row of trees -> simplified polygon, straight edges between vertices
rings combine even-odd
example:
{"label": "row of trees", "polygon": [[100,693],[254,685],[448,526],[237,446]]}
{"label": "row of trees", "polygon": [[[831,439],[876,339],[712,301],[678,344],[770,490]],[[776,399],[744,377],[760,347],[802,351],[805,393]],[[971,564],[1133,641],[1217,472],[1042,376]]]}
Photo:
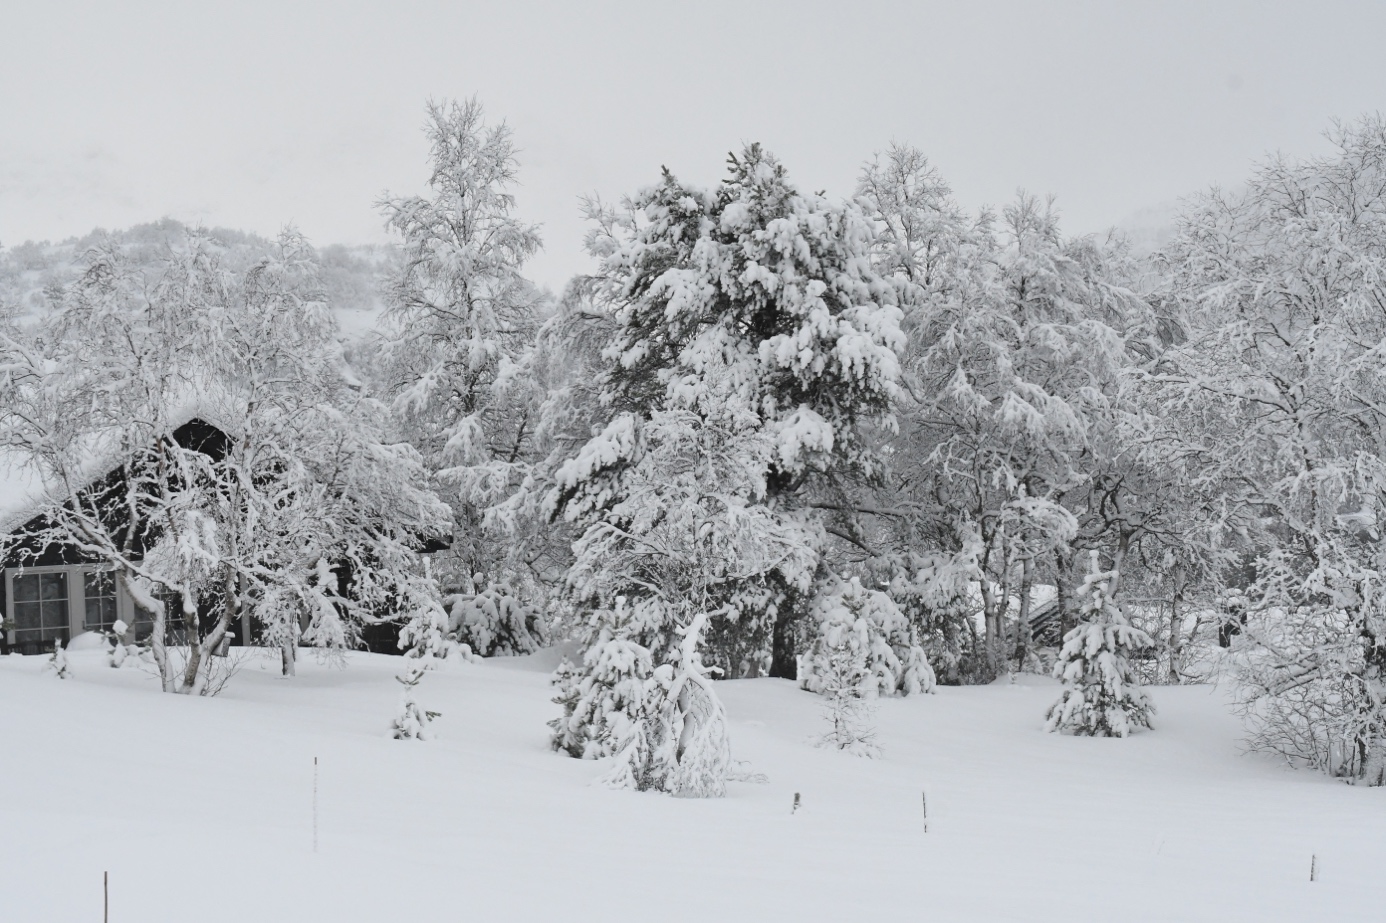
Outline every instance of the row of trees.
{"label": "row of trees", "polygon": [[[577,639],[583,655],[560,670],[554,746],[576,756],[615,756],[616,783],[683,793],[718,793],[731,769],[713,676],[781,675],[841,701],[915,692],[1056,664],[1068,687],[1051,713],[1052,727],[1115,735],[1150,722],[1135,674],[1175,682],[1207,667],[1212,633],[1228,644],[1257,743],[1333,773],[1381,784],[1386,767],[1381,638],[1382,344],[1386,342],[1386,121],[1371,118],[1332,130],[1336,154],[1316,161],[1268,161],[1241,190],[1193,198],[1164,251],[1138,257],[1118,238],[1064,237],[1053,203],[1023,194],[1002,210],[967,214],[920,151],[898,146],[869,161],[846,201],[800,192],[776,157],[754,144],[733,155],[717,189],[693,187],[670,173],[620,203],[586,202],[593,269],[554,298],[523,275],[541,238],[515,214],[516,154],[510,134],[472,102],[430,105],[427,129],[434,167],[426,195],[382,200],[400,248],[387,273],[385,327],[343,357],[314,290],[312,253],[290,233],[269,258],[238,274],[210,270],[194,239],[149,285],[121,287],[116,255],[94,253],[88,273],[63,291],[43,331],[7,334],[5,438],[74,483],[93,434],[124,432],[122,451],[156,453],[140,470],[173,472],[130,503],[134,516],[166,520],[169,552],[137,558],[112,542],[85,545],[139,582],[179,588],[185,605],[206,585],[257,609],[289,645],[297,623],[327,646],[351,643],[351,626],[389,611],[413,619],[404,643],[432,657],[456,640],[483,654],[524,653],[557,636]],[[234,450],[216,464],[189,457],[168,468],[158,423],[106,405],[160,407],[188,387],[200,395],[232,394]],[[1040,650],[1028,617],[1042,590],[1056,596],[1063,650]],[[125,341],[159,343],[156,362],[137,352],[113,373],[85,364],[94,350],[122,358]],[[442,532],[453,540],[424,576],[409,537]],[[330,595],[328,572],[345,560],[365,593]],[[108,415],[90,420],[63,412],[75,404]]]}
{"label": "row of trees", "polygon": [[[729,159],[727,179],[714,191],[687,185],[666,170],[658,182],[616,205],[587,202],[594,273],[575,279],[554,305],[516,281],[535,238],[511,216],[514,156],[503,128],[481,133],[478,106],[432,110],[437,188],[468,237],[406,236],[408,248],[454,270],[453,289],[477,280],[502,297],[465,310],[468,343],[497,341],[485,388],[456,389],[450,453],[466,463],[437,468],[461,484],[468,520],[507,554],[465,569],[525,590],[586,653],[562,673],[554,745],[577,755],[613,754],[660,664],[679,664],[691,625],[700,625],[700,664],[721,675],[801,676],[805,684],[892,695],[947,682],[982,682],[1039,663],[1027,613],[1038,587],[1053,587],[1065,642],[1055,670],[1070,682],[1051,723],[1088,733],[1119,733],[1150,722],[1129,656],[1145,645],[1144,676],[1174,682],[1209,667],[1205,639],[1228,643],[1258,743],[1340,775],[1381,782],[1382,695],[1378,605],[1382,350],[1386,124],[1375,118],[1333,129],[1334,156],[1310,162],[1268,161],[1238,193],[1213,192],[1189,201],[1172,242],[1154,256],[1134,256],[1120,238],[1063,237],[1053,204],[1024,194],[998,212],[965,213],[922,153],[898,146],[867,163],[852,198],[838,203],[797,190],[776,158],[754,144]],[[481,392],[501,413],[488,425],[464,404]],[[486,140],[439,146],[450,130]],[[392,383],[402,396],[427,375]]]}

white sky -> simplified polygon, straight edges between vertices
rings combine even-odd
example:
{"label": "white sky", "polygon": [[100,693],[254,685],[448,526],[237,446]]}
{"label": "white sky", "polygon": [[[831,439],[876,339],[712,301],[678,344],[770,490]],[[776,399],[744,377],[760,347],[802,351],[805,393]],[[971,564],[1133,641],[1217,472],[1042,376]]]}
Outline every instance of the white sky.
{"label": "white sky", "polygon": [[1099,230],[1215,182],[1235,185],[1263,153],[1313,154],[1324,149],[1321,133],[1332,117],[1351,118],[1386,106],[1386,2],[868,2],[517,2],[177,2],[67,3],[54,0],[4,0],[0,12],[0,239],[5,245],[172,217],[269,233],[292,220],[318,244],[385,240],[375,202],[383,191],[417,192],[428,175],[422,126],[424,99],[479,95],[493,118],[509,121],[522,152],[520,216],[543,224],[547,252],[530,266],[536,280],[558,288],[570,273],[586,269],[577,199],[586,192],[612,198],[655,180],[663,163],[687,180],[711,184],[721,179],[726,151],[757,139],[778,154],[800,187],[847,195],[863,159],[897,139],[927,152],[968,208],[1008,200],[1018,187],[1056,195],[1069,233]]}

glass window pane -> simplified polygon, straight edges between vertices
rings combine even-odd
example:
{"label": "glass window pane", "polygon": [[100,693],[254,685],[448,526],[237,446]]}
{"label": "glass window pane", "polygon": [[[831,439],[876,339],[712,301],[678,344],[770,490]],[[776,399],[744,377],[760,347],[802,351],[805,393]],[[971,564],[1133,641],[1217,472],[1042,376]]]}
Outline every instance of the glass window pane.
{"label": "glass window pane", "polygon": [[84,572],[85,614],[85,627],[92,630],[109,629],[114,624],[116,607],[114,575],[111,571]]}
{"label": "glass window pane", "polygon": [[65,599],[45,600],[40,603],[42,624],[46,628],[66,627],[68,623],[68,614],[67,603]]}
{"label": "glass window pane", "polygon": [[102,599],[88,596],[85,602],[85,615],[84,624],[87,629],[91,630],[95,630],[103,627]]}
{"label": "glass window pane", "polygon": [[116,607],[114,598],[106,597],[86,600],[86,627],[93,630],[110,628],[116,620]]}
{"label": "glass window pane", "polygon": [[43,600],[67,600],[67,574],[62,572],[40,574],[40,595]]}
{"label": "glass window pane", "polygon": [[84,591],[87,598],[109,596],[115,596],[113,572],[109,571],[88,572],[84,572]]}
{"label": "glass window pane", "polygon": [[14,617],[17,629],[25,629],[38,628],[40,624],[40,604],[36,602],[22,602],[16,601],[13,606]]}
{"label": "glass window pane", "polygon": [[36,601],[39,597],[39,574],[26,574],[24,575],[14,575],[12,583],[14,597],[16,602]]}

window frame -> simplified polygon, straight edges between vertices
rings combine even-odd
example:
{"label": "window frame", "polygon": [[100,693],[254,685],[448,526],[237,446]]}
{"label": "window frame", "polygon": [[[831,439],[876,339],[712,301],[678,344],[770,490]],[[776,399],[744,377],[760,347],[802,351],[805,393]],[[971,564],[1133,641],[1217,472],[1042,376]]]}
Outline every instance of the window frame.
{"label": "window frame", "polygon": [[[14,577],[19,576],[39,575],[47,573],[65,573],[67,577],[67,618],[68,642],[88,631],[85,625],[86,608],[85,577],[86,573],[109,572],[114,571],[114,567],[108,564],[92,563],[16,566],[4,568],[5,608],[4,617],[14,625]],[[115,581],[116,618],[129,624],[133,624],[135,606],[118,579]],[[6,631],[6,641],[12,647],[17,646],[16,627]]]}

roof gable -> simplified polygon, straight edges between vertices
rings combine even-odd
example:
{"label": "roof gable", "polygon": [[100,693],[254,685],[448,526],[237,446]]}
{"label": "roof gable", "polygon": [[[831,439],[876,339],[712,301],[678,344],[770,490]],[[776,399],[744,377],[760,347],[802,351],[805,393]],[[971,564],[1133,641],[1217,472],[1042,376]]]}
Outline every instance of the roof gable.
{"label": "roof gable", "polygon": [[[45,476],[25,453],[18,449],[0,450],[0,534],[10,534],[42,513],[44,509],[67,501],[73,494],[91,486],[123,465],[127,459],[120,455],[118,434],[105,433],[92,436],[82,450],[77,465],[78,485],[74,490]],[[168,419],[170,429],[179,443],[215,456],[225,449],[216,444],[228,439],[236,430],[219,424],[228,417],[210,402],[186,401]]]}

